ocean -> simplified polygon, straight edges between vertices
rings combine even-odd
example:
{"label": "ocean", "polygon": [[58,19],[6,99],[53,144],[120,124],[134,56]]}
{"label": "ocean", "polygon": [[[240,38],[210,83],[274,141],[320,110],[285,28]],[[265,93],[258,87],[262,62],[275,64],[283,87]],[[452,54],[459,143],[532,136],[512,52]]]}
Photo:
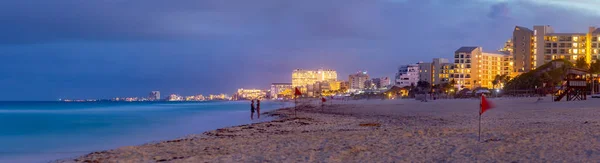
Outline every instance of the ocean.
{"label": "ocean", "polygon": [[[199,134],[206,131],[225,127],[270,120],[264,116],[259,120],[250,120],[250,110],[248,101],[235,101],[233,102],[84,102],[80,103],[70,102],[0,102],[0,162],[45,162],[83,155],[94,151],[111,149],[123,146],[137,145],[182,137],[191,134]],[[261,106],[261,113],[290,105],[290,103],[262,101]]]}

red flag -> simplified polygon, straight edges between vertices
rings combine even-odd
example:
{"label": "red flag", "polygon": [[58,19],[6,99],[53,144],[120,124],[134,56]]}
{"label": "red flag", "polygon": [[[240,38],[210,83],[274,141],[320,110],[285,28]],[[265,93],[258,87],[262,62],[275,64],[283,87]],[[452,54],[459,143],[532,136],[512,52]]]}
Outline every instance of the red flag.
{"label": "red flag", "polygon": [[323,96],[321,100],[323,101],[321,102],[326,102],[327,101]]}
{"label": "red flag", "polygon": [[298,89],[296,86],[294,95],[297,96],[301,96],[302,95],[299,89]]}
{"label": "red flag", "polygon": [[480,115],[484,113],[486,111],[494,107],[494,105],[490,102],[486,100],[485,96],[482,95],[481,98],[481,104],[480,111]]}

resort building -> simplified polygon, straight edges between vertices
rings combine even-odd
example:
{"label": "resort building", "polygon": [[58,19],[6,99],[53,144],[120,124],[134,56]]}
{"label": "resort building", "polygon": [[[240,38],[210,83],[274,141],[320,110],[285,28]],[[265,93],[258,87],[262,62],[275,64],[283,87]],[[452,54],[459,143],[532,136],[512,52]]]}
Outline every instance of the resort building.
{"label": "resort building", "polygon": [[410,64],[401,66],[398,68],[398,72],[396,74],[395,81],[395,85],[401,88],[404,87],[413,85],[417,86],[416,85],[419,80],[419,67],[418,63],[416,64]]}
{"label": "resort building", "polygon": [[354,91],[361,90],[365,89],[365,82],[369,80],[369,76],[366,71],[362,72],[358,72],[355,74],[353,74],[349,75],[349,90]]}
{"label": "resort building", "polygon": [[307,96],[312,97],[320,97],[325,92],[331,91],[330,82],[326,81],[318,81],[311,85],[307,85]]}
{"label": "resort building", "polygon": [[238,89],[237,93],[234,96],[235,100],[245,100],[260,99],[264,98],[266,96],[266,92],[262,90],[258,89],[246,89],[240,88],[242,89]]}
{"label": "resort building", "polygon": [[340,81],[340,89],[347,90],[349,90],[350,86],[349,82],[347,81]]}
{"label": "resort building", "polygon": [[321,69],[315,70],[309,70],[297,69],[292,72],[292,87],[295,88],[299,88],[301,92],[306,92],[306,87],[307,85],[311,85],[319,81],[337,81],[337,72],[334,70]]}
{"label": "resort building", "polygon": [[342,82],[340,81],[329,81],[329,85],[331,86],[329,86],[331,91],[337,91],[341,89]]}
{"label": "resort building", "polygon": [[566,59],[574,62],[580,58],[585,58],[585,60],[588,64],[597,59],[600,52],[600,29],[591,26],[586,33],[555,33],[553,27],[546,25],[544,26],[534,26],[533,30],[519,26],[514,27],[512,43],[513,47],[514,69],[519,72],[526,72],[536,68],[555,59]]}
{"label": "resort building", "polygon": [[390,87],[390,81],[389,77],[382,77],[378,78],[373,78],[371,81],[374,86],[374,88],[378,89],[387,88],[388,88],[389,85]]}
{"label": "resort building", "polygon": [[[432,83],[432,75],[433,77],[432,70],[432,63],[420,63],[418,64],[419,68],[419,81],[423,81],[428,83]],[[417,83],[415,83],[414,86],[417,86]]]}
{"label": "resort building", "polygon": [[508,68],[513,66],[512,57],[508,54],[500,52],[483,52],[482,47],[462,47],[455,51],[454,60],[454,74],[449,76],[455,80],[458,88],[467,88],[471,89],[480,87],[493,88],[492,82],[496,75],[511,74],[512,69]]}
{"label": "resort building", "polygon": [[273,83],[271,84],[270,93],[270,97],[273,99],[283,98],[284,95],[281,93],[289,89],[291,91],[293,87],[292,88],[292,83]]}
{"label": "resort building", "polygon": [[449,63],[449,60],[444,58],[434,58],[431,64],[431,72],[432,76],[430,77],[432,86],[438,85],[440,84],[449,82],[450,80],[449,74],[446,73],[442,70],[450,68],[452,67],[447,67],[453,65],[454,64]]}
{"label": "resort building", "polygon": [[148,99],[151,101],[160,100],[160,91],[152,91],[149,95]]}
{"label": "resort building", "polygon": [[168,96],[166,100],[169,101],[183,101],[184,98],[181,96],[176,94],[172,94]]}
{"label": "resort building", "polygon": [[[449,60],[444,58],[435,58],[429,63],[419,63],[419,81],[424,81],[432,85],[433,86],[448,82],[451,80],[450,73],[450,72],[453,68],[453,64],[448,62],[450,61]],[[415,85],[416,87],[416,82]]]}

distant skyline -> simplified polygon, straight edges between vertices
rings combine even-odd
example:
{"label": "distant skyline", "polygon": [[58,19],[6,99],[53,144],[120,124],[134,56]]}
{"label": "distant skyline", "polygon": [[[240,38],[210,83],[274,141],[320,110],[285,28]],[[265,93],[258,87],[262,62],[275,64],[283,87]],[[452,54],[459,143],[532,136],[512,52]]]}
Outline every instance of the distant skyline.
{"label": "distant skyline", "polygon": [[55,100],[61,98],[104,98],[133,96],[138,97],[147,96],[150,91],[159,90],[163,96],[172,93],[185,95],[202,94],[233,93],[239,88],[253,88],[268,89],[271,83],[291,83],[291,70],[324,68],[338,70],[338,79],[347,80],[349,74],[362,70],[368,71],[371,77],[392,77],[399,66],[421,61],[430,62],[432,58],[451,58],[455,50],[462,46],[482,46],[485,51],[497,50],[511,37],[514,26],[552,25],[556,32],[587,32],[588,26],[599,26],[600,14],[600,2],[595,0],[454,0],[328,0],[283,1],[279,0],[232,1],[212,0],[182,0],[174,2],[157,0],[97,1],[63,0],[53,1],[0,1],[0,44],[0,100]]}

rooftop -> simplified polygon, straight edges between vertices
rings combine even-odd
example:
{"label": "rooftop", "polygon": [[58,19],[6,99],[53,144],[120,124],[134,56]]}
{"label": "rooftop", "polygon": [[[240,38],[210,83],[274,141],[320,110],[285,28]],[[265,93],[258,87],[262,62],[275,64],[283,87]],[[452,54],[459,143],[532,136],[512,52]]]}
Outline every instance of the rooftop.
{"label": "rooftop", "polygon": [[462,47],[455,51],[457,53],[463,52],[465,53],[469,53],[473,51],[478,48],[480,47]]}

